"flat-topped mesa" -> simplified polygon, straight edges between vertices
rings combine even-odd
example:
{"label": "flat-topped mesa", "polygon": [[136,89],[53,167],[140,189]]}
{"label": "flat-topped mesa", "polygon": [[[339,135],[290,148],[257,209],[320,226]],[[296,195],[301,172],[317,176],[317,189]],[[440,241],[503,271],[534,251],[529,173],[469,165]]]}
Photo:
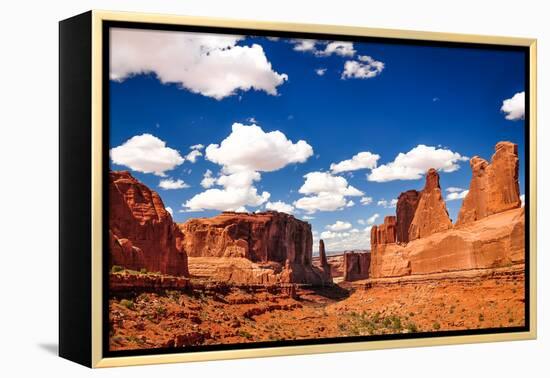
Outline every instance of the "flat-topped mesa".
{"label": "flat-topped mesa", "polygon": [[518,180],[519,168],[519,162],[517,145],[510,142],[499,142],[495,147],[495,152],[492,157],[490,164],[481,157],[475,156],[470,160],[470,164],[472,171],[472,176],[469,191],[464,200],[457,219],[456,225],[464,225],[484,218],[491,215],[516,208],[521,207],[521,203]]}
{"label": "flat-topped mesa", "polygon": [[371,229],[371,249],[373,249],[379,245],[391,244],[396,242],[396,216],[385,216],[383,224],[378,225],[374,225]]}
{"label": "flat-topped mesa", "polygon": [[396,242],[400,244],[405,244],[409,242],[409,229],[412,222],[420,200],[420,193],[416,190],[410,190],[401,193],[398,198],[396,209]]}
{"label": "flat-topped mesa", "polygon": [[331,282],[330,269],[326,272],[312,266],[312,238],[311,225],[290,215],[273,211],[268,211],[259,213],[243,213],[225,212],[211,218],[196,218],[179,225],[180,229],[184,235],[182,244],[189,257],[243,258],[256,263],[263,263],[274,262],[284,266],[284,270],[280,278],[281,282],[305,283],[310,284],[322,284]]}
{"label": "flat-topped mesa", "polygon": [[110,266],[116,265],[135,270],[145,269],[149,271],[178,276],[188,276],[187,256],[181,246],[182,234],[170,215],[166,210],[159,195],[137,180],[128,171],[111,171],[109,175],[109,238]]}
{"label": "flat-topped mesa", "polygon": [[285,213],[273,211],[257,213],[245,213],[225,212],[210,218],[197,218],[191,219],[179,226],[184,235],[183,246],[188,255],[192,257],[243,257],[255,262],[275,261],[284,264],[288,259],[291,264],[295,263],[307,265],[311,264],[312,254],[312,238],[311,225]]}
{"label": "flat-topped mesa", "polygon": [[427,171],[425,187],[420,194],[420,198],[412,221],[409,228],[409,241],[426,237],[432,234],[452,228],[452,224],[442,196],[439,181],[439,176],[436,170],[433,168]]}

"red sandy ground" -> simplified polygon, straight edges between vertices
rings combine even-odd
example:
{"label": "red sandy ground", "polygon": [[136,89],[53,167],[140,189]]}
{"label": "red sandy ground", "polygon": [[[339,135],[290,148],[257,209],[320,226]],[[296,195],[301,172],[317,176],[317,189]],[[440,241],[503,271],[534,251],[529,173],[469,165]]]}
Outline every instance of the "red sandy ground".
{"label": "red sandy ground", "polygon": [[522,326],[525,318],[524,265],[501,269],[472,271],[402,278],[370,280],[315,290],[302,288],[297,289],[298,298],[264,289],[229,287],[225,290],[219,288],[139,294],[112,297],[109,302],[110,322],[110,350],[124,350],[194,345],[223,344],[365,335]]}

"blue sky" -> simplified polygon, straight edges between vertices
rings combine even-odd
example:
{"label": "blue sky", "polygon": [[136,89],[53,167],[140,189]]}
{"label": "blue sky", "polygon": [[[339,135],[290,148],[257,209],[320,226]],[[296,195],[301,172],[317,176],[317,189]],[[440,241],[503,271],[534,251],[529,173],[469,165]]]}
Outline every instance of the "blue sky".
{"label": "blue sky", "polygon": [[[369,248],[368,219],[378,214],[377,223],[396,212],[391,203],[402,191],[422,188],[424,180],[419,172],[427,164],[439,164],[442,189],[446,197],[452,187],[457,197],[469,187],[471,175],[468,159],[476,154],[489,160],[497,142],[507,140],[518,144],[520,157],[520,191],[524,193],[525,146],[523,113],[524,57],[523,52],[403,45],[397,44],[291,40],[260,37],[238,37],[216,40],[216,36],[174,32],[130,31],[122,29],[111,37],[112,51],[125,51],[111,55],[110,123],[111,170],[128,169],[138,179],[159,193],[177,223],[190,218],[214,216],[221,210],[243,204],[247,211],[264,210],[269,203],[278,208],[283,205],[297,217],[311,222],[316,240],[322,234],[329,250]],[[455,221],[462,199],[446,201],[450,216]],[[205,187],[200,184],[207,170],[211,171],[212,186]],[[335,168],[334,164],[350,159],[360,153],[364,153],[354,160]],[[161,180],[169,184],[177,189],[159,188]],[[192,146],[201,153],[187,158]],[[406,155],[393,162],[399,153]]]}

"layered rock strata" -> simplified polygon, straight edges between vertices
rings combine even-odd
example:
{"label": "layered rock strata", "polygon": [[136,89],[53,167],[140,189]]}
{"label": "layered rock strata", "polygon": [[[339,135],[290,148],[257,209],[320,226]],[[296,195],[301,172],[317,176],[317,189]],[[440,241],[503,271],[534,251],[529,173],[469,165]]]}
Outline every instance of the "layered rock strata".
{"label": "layered rock strata", "polygon": [[183,277],[188,275],[187,257],[181,244],[183,236],[177,225],[173,221],[171,215],[167,212],[159,195],[137,180],[127,171],[111,171],[109,175],[109,250],[110,266],[118,265],[128,269],[137,270],[144,269],[148,271]]}

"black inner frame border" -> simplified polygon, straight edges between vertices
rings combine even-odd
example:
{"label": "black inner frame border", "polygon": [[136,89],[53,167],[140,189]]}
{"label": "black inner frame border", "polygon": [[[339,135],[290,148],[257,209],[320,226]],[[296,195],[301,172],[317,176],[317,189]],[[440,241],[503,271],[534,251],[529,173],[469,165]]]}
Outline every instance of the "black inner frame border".
{"label": "black inner frame border", "polygon": [[[257,29],[151,23],[144,22],[104,21],[102,23],[102,136],[102,205],[103,211],[102,228],[103,254],[102,311],[102,357],[119,357],[231,350],[313,345],[323,345],[386,340],[402,340],[474,335],[483,335],[526,332],[530,331],[530,178],[530,152],[531,148],[530,131],[530,49],[526,46],[511,46],[505,45],[459,42],[445,42],[439,41],[329,34],[323,33],[277,31]],[[109,240],[106,228],[109,223],[109,186],[110,99],[109,60],[110,45],[109,30],[117,27],[124,28],[190,32],[247,35],[252,36],[273,36],[287,38],[334,40],[367,43],[377,43],[437,47],[446,47],[524,52],[524,75],[526,102],[524,129],[525,147],[524,151],[525,183],[525,325],[521,327],[510,327],[428,332],[422,332],[411,334],[396,334],[309,339],[210,345],[166,348],[140,349],[121,351],[110,351],[109,346],[109,263],[107,246]]]}

